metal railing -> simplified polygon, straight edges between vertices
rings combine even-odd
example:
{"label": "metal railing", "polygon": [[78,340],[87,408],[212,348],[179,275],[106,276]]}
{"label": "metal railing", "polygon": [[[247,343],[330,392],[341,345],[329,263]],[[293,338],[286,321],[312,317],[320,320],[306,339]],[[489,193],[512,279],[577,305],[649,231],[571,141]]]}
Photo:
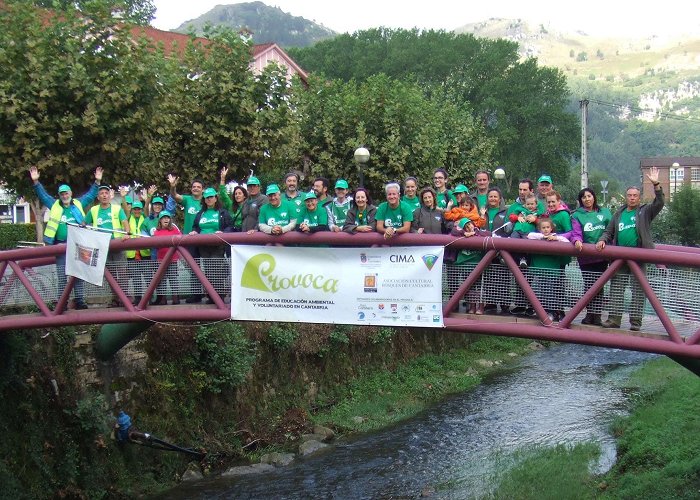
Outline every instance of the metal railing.
{"label": "metal railing", "polygon": [[[311,235],[292,233],[276,237],[263,234],[228,233],[224,234],[114,240],[110,245],[110,251],[145,248],[170,248],[164,261],[146,260],[108,263],[102,288],[85,283],[85,297],[91,309],[73,312],[68,306],[75,279],[68,276],[66,288],[60,288],[53,260],[66,249],[63,245],[0,252],[0,330],[81,324],[141,321],[171,322],[224,320],[230,317],[230,271],[228,259],[194,259],[189,249],[198,246],[265,244],[355,246],[445,246],[451,255],[463,250],[481,251],[479,263],[457,265],[446,261],[443,267],[443,296],[446,329],[451,330],[583,343],[700,358],[700,250],[692,248],[661,245],[654,250],[608,246],[602,253],[589,244],[580,252],[568,243],[479,237],[459,238],[443,235],[401,235],[388,240],[377,234],[318,233]],[[637,333],[580,326],[576,320],[587,306],[587,312],[603,313],[616,303],[626,316],[634,304],[631,289],[642,290],[644,296],[642,330]],[[564,269],[520,269],[513,254],[554,254],[574,257]],[[582,274],[575,259],[579,255],[605,257],[611,266],[601,275]],[[475,315],[465,314],[470,303],[498,305],[501,311],[520,310],[522,315],[498,314]],[[618,292],[610,286],[610,280],[623,265],[632,275],[633,286]],[[208,296],[210,304],[172,306],[173,295],[180,299]],[[601,289],[604,299],[594,305],[589,303]],[[563,311],[563,317],[557,322],[550,319],[553,311]],[[151,305],[152,301],[165,297],[170,305]],[[176,252],[182,257],[175,264],[168,263]],[[115,302],[119,307],[104,308]],[[39,312],[27,311],[28,305]]]}

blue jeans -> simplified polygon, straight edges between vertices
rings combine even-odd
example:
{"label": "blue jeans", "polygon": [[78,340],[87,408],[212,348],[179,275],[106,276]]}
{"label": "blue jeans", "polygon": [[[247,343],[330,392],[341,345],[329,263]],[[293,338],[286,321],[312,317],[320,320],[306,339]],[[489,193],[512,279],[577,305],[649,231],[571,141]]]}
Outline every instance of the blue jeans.
{"label": "blue jeans", "polygon": [[[66,257],[64,253],[56,256],[56,266],[58,281],[58,294],[57,301],[61,295],[66,286],[67,280],[65,269],[66,263]],[[84,281],[76,277],[73,290],[76,303],[85,303]]]}

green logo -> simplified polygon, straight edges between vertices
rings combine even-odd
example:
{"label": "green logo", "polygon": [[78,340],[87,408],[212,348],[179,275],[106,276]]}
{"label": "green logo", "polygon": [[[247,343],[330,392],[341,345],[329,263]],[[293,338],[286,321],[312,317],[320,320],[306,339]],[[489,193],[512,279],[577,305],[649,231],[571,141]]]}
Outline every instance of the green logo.
{"label": "green logo", "polygon": [[292,288],[311,288],[330,293],[337,293],[339,283],[337,279],[329,278],[322,275],[315,275],[310,273],[304,274],[297,274],[290,276],[284,276],[274,273],[277,265],[273,255],[262,253],[251,257],[246,263],[241,278],[241,286],[247,288],[268,292],[275,292]]}
{"label": "green logo", "polygon": [[433,268],[438,259],[438,256],[433,254],[427,254],[421,257],[424,263],[429,271]]}

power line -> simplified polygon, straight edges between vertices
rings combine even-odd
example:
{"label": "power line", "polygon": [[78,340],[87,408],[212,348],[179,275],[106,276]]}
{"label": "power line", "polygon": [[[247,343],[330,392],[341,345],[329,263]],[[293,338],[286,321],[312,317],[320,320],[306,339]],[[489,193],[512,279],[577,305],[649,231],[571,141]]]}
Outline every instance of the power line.
{"label": "power line", "polygon": [[662,112],[656,112],[652,110],[641,108],[627,104],[614,103],[593,99],[588,99],[589,102],[622,110],[627,110],[639,113],[652,113],[656,116],[667,119],[671,119],[686,122],[700,124],[700,120],[689,117],[684,117],[679,115]]}

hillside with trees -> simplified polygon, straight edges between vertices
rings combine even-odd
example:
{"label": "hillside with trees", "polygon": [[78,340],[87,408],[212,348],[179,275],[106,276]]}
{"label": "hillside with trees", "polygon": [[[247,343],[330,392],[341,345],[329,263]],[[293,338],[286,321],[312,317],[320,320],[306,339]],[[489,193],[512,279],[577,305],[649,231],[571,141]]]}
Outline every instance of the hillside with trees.
{"label": "hillside with trees", "polygon": [[184,33],[193,32],[201,37],[207,25],[225,27],[237,31],[244,30],[250,32],[255,43],[264,43],[273,42],[283,47],[305,47],[321,40],[333,37],[336,33],[328,28],[299,16],[294,16],[283,11],[278,7],[271,7],[259,1],[224,5],[218,5],[195,19],[187,21],[173,31]]}

